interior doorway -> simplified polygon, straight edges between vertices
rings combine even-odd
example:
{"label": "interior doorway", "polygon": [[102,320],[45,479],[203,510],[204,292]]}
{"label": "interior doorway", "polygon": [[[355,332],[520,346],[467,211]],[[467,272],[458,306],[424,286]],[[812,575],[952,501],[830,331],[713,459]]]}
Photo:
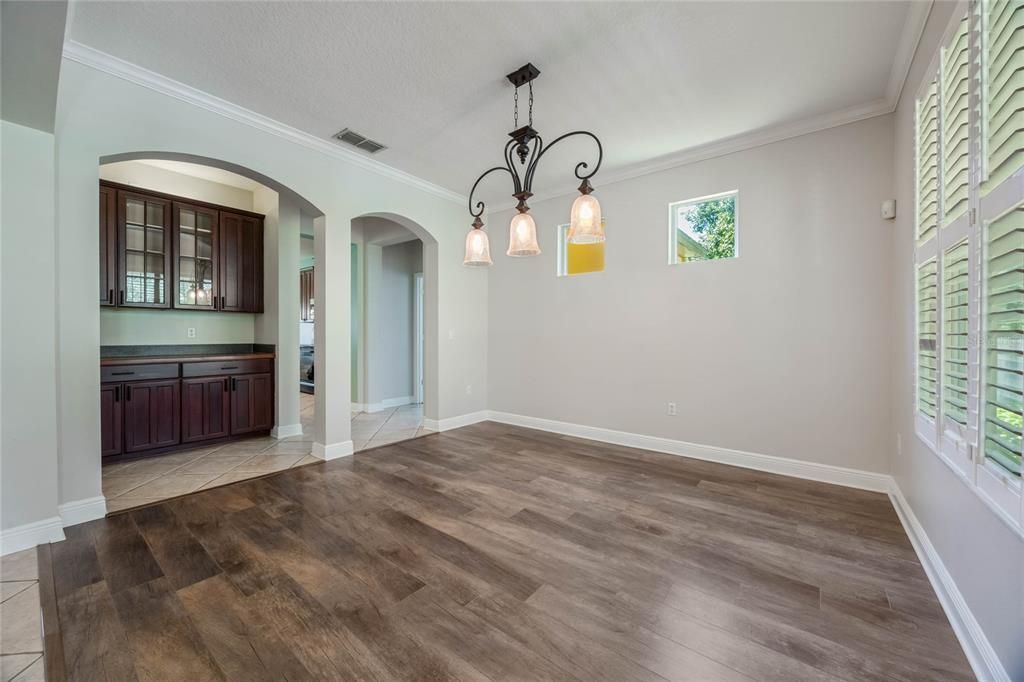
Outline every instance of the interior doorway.
{"label": "interior doorway", "polygon": [[426,336],[429,314],[427,300],[431,271],[425,264],[427,253],[423,239],[413,230],[393,219],[367,216],[352,221],[353,271],[359,275],[354,281],[352,306],[353,352],[352,374],[353,402],[352,434],[354,449],[358,451],[424,435],[424,403],[428,394],[428,361]]}

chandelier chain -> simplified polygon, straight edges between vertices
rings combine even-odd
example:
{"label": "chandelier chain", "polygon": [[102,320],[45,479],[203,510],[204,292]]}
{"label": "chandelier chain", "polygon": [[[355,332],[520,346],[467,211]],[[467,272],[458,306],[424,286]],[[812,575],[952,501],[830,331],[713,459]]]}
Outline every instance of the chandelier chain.
{"label": "chandelier chain", "polygon": [[514,129],[518,128],[518,87],[516,87],[514,93]]}
{"label": "chandelier chain", "polygon": [[533,112],[534,96],[533,92],[532,81],[529,81],[529,124],[532,128],[533,120]]}

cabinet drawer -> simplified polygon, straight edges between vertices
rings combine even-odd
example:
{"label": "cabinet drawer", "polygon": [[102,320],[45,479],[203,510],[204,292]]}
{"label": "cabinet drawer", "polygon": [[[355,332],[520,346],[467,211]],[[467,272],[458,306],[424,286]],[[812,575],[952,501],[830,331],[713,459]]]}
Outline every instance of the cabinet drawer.
{"label": "cabinet drawer", "polygon": [[187,377],[214,376],[269,373],[272,371],[272,359],[249,359],[245,360],[211,361],[205,362],[191,362],[182,364],[182,376]]}
{"label": "cabinet drawer", "polygon": [[154,379],[177,378],[179,374],[179,365],[175,363],[110,366],[101,366],[101,383],[116,382],[124,382]]}

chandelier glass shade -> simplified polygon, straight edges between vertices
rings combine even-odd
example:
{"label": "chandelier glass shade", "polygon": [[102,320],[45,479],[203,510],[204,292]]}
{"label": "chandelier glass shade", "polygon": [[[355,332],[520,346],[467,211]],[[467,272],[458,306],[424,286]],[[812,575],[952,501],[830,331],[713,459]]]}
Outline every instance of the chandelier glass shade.
{"label": "chandelier glass shade", "polygon": [[[505,172],[509,174],[514,189],[512,196],[518,200],[517,211],[510,224],[507,255],[517,257],[540,255],[536,224],[529,212],[528,199],[533,196],[532,187],[537,165],[546,152],[562,140],[575,136],[589,137],[597,144],[597,160],[592,169],[586,161],[580,161],[575,167],[575,177],[581,181],[578,189],[581,195],[572,206],[568,238],[571,243],[584,244],[604,242],[604,233],[600,202],[592,195],[593,189],[589,181],[599,170],[603,156],[601,141],[592,132],[581,130],[565,133],[546,145],[540,134],[533,127],[533,81],[541,72],[531,64],[527,64],[506,77],[515,87],[514,128],[504,149],[504,165],[493,167],[481,174],[473,185],[469,197],[469,212],[474,219],[472,229],[467,236],[464,264],[474,266],[491,265],[488,240],[481,217],[486,209],[483,201],[473,202],[473,196],[480,182],[492,173]],[[529,117],[527,125],[518,127],[518,110],[519,88],[525,85],[529,86]]]}
{"label": "chandelier glass shade", "polygon": [[471,266],[488,266],[492,265],[492,260],[490,255],[489,240],[487,235],[482,228],[482,222],[479,227],[474,227],[466,237],[464,265]]}
{"label": "chandelier glass shade", "polygon": [[534,256],[540,254],[540,249],[537,239],[536,225],[534,219],[527,211],[516,215],[512,220],[510,226],[509,244],[507,252],[507,256],[519,257]]}

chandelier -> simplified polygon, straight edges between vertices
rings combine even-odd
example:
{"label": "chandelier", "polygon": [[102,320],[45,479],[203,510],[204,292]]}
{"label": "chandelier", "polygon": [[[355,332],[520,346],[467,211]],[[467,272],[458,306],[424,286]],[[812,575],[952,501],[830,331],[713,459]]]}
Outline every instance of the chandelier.
{"label": "chandelier", "polygon": [[[578,188],[580,196],[576,198],[571,210],[568,241],[577,244],[597,243],[605,240],[600,204],[592,194],[593,188],[589,181],[599,170],[603,155],[600,140],[592,132],[580,130],[564,134],[545,145],[540,135],[533,127],[533,81],[540,73],[536,67],[529,63],[506,76],[515,87],[514,102],[514,130],[508,135],[512,138],[504,147],[504,165],[494,167],[481,174],[473,185],[469,197],[469,213],[474,218],[471,229],[466,239],[464,264],[470,266],[492,266],[488,239],[481,217],[485,209],[484,201],[473,203],[473,196],[477,187],[484,178],[495,172],[508,172],[513,184],[513,197],[518,200],[517,213],[511,220],[507,255],[517,257],[540,255],[535,223],[526,201],[532,196],[532,185],[537,166],[544,154],[560,141],[573,136],[581,135],[591,137],[597,145],[598,157],[593,169],[587,172],[588,164],[582,161],[575,166],[575,177],[582,181]],[[518,128],[518,112],[519,88],[525,85],[529,90],[528,124]],[[522,167],[522,174],[514,161],[516,157]]]}

